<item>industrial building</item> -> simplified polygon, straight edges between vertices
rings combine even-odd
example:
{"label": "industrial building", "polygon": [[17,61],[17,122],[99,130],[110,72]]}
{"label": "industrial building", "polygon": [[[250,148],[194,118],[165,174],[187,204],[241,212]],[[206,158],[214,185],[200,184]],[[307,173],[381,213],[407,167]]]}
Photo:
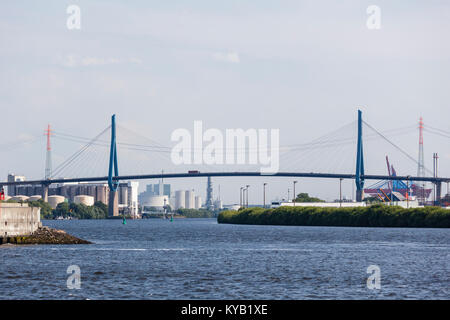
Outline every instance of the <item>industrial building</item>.
{"label": "industrial building", "polygon": [[145,191],[140,193],[138,197],[138,201],[140,205],[144,211],[150,209],[153,211],[163,211],[166,206],[170,204],[170,200],[171,184],[163,184],[163,182],[159,182],[158,184],[148,184]]}
{"label": "industrial building", "polygon": [[157,183],[159,184],[148,184],[145,191],[140,193],[138,197],[139,203],[143,203],[147,202],[148,198],[148,197],[155,196],[160,196],[164,195],[170,198],[171,190],[171,185],[169,184]]}
{"label": "industrial building", "polygon": [[169,197],[165,195],[162,196],[156,195],[152,196],[150,196],[145,198],[145,202],[140,202],[141,207],[145,209],[143,210],[150,209],[153,211],[163,211],[166,206],[169,205]]}
{"label": "industrial building", "polygon": [[[64,183],[51,185],[48,191],[48,201],[52,207],[56,208],[56,205],[66,200],[70,202],[81,203],[88,205],[92,205],[98,201],[108,205],[109,195],[109,188],[107,183]],[[127,214],[137,218],[138,214],[138,192],[139,182],[126,182],[120,183],[118,188],[119,212],[122,214]],[[29,200],[36,200],[41,197],[43,190],[42,186],[36,185],[18,185],[18,186],[8,186],[8,195],[15,199],[24,201]],[[13,174],[8,174],[8,181],[26,181],[25,176],[17,176]]]}
{"label": "industrial building", "polygon": [[202,206],[202,197],[200,196],[195,196],[195,209],[200,209]]}
{"label": "industrial building", "polygon": [[177,190],[175,193],[175,198],[173,204],[173,206],[175,210],[180,209],[198,209],[202,208],[202,197],[197,195],[196,195],[194,190]]}
{"label": "industrial building", "polygon": [[[25,176],[20,176],[13,174],[15,173],[12,173],[8,174],[8,182],[25,181],[27,181],[26,180]],[[18,186],[8,186],[7,195],[11,197],[13,197],[19,194],[17,191]],[[42,194],[40,193],[34,193],[37,194]],[[41,191],[42,193],[42,189],[41,187]]]}
{"label": "industrial building", "polygon": [[[10,182],[26,181],[26,180],[25,176],[21,176],[13,174],[8,174],[7,181]],[[8,196],[12,197],[16,195],[17,195],[16,190],[17,186],[8,186],[7,193]],[[41,193],[36,193],[39,194]]]}
{"label": "industrial building", "polygon": [[195,195],[194,190],[188,190],[186,191],[185,192],[185,208],[188,209],[195,209]]}
{"label": "industrial building", "polygon": [[175,198],[174,209],[176,210],[184,208],[186,208],[185,202],[186,198],[185,191],[183,190],[179,190],[175,192]]}

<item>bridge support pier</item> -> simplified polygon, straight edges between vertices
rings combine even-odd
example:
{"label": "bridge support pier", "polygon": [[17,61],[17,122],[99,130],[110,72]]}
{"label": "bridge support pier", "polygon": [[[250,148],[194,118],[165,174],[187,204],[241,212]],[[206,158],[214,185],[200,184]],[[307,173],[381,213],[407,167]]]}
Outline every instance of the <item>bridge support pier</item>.
{"label": "bridge support pier", "polygon": [[115,216],[119,216],[118,203],[118,195],[116,191],[109,190],[108,211],[108,216],[111,217]]}
{"label": "bridge support pier", "polygon": [[48,197],[49,185],[47,184],[43,184],[42,187],[42,199],[44,202],[48,202]]}
{"label": "bridge support pier", "polygon": [[119,176],[118,167],[117,151],[116,140],[116,132],[115,115],[113,115],[111,121],[111,136],[110,157],[108,175],[109,196],[108,205],[108,216],[110,217],[119,215],[118,204],[118,198],[117,189],[119,185],[119,181],[113,178]]}
{"label": "bridge support pier", "polygon": [[356,201],[358,202],[362,202],[364,198],[363,190],[356,190]]}
{"label": "bridge support pier", "polygon": [[364,165],[363,146],[362,125],[363,123],[361,110],[358,110],[358,126],[357,147],[356,170],[355,176],[356,192],[356,201],[361,202],[364,198],[364,178],[362,177],[364,174]]}
{"label": "bridge support pier", "polygon": [[442,186],[442,182],[436,182],[436,199],[435,204],[436,206],[440,206],[441,204],[441,198]]}

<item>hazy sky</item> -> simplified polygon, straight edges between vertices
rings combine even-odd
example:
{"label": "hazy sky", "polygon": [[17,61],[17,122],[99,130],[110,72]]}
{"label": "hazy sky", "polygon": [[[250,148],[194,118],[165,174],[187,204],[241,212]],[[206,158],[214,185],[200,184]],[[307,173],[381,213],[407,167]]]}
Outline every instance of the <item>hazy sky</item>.
{"label": "hazy sky", "polygon": [[[279,128],[282,146],[307,142],[355,120],[357,106],[361,106],[367,122],[381,131],[415,125],[421,115],[430,126],[450,131],[450,41],[450,2],[446,1],[196,1],[5,1],[0,3],[0,93],[2,140],[0,144],[0,176],[5,178],[8,172],[23,174],[30,178],[40,178],[44,175],[45,153],[44,129],[49,122],[57,132],[92,138],[109,124],[111,114],[115,113],[123,126],[171,147],[170,136],[177,127],[192,130],[194,120],[202,120],[207,128]],[[262,202],[262,182],[268,181],[268,199],[286,196],[293,179],[235,179],[215,179],[215,185],[220,183],[222,197],[226,203],[239,202],[239,185],[251,184],[250,202]],[[450,175],[450,140],[425,135],[426,166],[431,167],[432,151],[441,154],[440,173]],[[338,181],[322,180],[318,181],[302,180],[296,188],[329,199],[338,197]],[[54,167],[79,148],[80,144],[55,139],[53,145]],[[77,4],[81,10],[81,30],[69,30],[66,25],[68,5]],[[368,5],[378,5],[381,10],[381,30],[369,30],[366,25]],[[372,159],[374,170],[385,170],[384,157],[388,151],[380,148],[366,148],[366,157]],[[173,181],[173,189],[193,188],[205,196],[206,179]],[[394,140],[411,154],[417,157],[417,131]],[[398,156],[396,167],[399,174],[415,174],[415,166]],[[345,194],[351,196],[351,183],[345,181]],[[149,173],[163,169],[148,163]]]}

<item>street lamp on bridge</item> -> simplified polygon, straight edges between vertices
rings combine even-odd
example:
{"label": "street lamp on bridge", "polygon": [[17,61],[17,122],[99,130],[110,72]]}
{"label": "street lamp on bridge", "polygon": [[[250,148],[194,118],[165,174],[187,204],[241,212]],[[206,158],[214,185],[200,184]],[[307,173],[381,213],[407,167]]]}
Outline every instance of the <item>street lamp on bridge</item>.
{"label": "street lamp on bridge", "polygon": [[246,189],[245,189],[247,194],[246,197],[246,206],[248,209],[248,199],[249,197],[248,190],[250,186],[251,185],[246,185]]}
{"label": "street lamp on bridge", "polygon": [[240,208],[243,207],[243,193],[244,187],[240,187]]}
{"label": "street lamp on bridge", "polygon": [[295,207],[295,201],[296,197],[295,186],[298,181],[293,181],[293,194],[294,192],[293,197],[293,204]]}
{"label": "street lamp on bridge", "polygon": [[266,192],[266,187],[267,183],[263,183],[263,208],[267,207],[265,206]]}

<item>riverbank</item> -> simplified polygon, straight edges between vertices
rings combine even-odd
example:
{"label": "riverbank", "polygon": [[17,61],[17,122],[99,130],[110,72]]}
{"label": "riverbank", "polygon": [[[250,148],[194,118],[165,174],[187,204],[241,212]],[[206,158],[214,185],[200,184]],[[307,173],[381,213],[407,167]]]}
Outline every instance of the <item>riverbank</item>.
{"label": "riverbank", "polygon": [[354,227],[403,227],[426,228],[450,228],[450,210],[437,207],[429,207],[405,209],[397,206],[377,205],[372,206],[349,208],[304,207],[281,207],[274,209],[252,208],[245,209],[238,211],[225,211],[220,213],[218,217],[218,223],[262,225],[281,225],[304,226],[331,226]]}
{"label": "riverbank", "polygon": [[91,242],[78,238],[66,233],[64,230],[60,230],[47,227],[39,227],[33,234],[24,236],[0,237],[0,245],[9,243],[12,244],[21,244],[19,245],[28,244],[91,244]]}

